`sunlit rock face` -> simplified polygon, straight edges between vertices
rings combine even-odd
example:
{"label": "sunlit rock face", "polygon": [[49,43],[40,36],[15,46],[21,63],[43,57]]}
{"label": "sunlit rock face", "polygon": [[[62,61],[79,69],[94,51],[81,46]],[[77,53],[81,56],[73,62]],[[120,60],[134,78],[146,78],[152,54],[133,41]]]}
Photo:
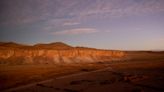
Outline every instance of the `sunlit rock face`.
{"label": "sunlit rock face", "polygon": [[[3,64],[55,64],[72,63],[82,63],[99,62],[103,62],[115,60],[121,60],[125,55],[125,53],[121,51],[106,50],[94,49],[90,48],[72,47],[63,43],[58,42],[56,43],[46,44],[42,44],[31,46],[27,46],[23,45],[17,46],[19,44],[12,43],[8,44],[6,43],[0,44],[0,63]],[[8,45],[5,45],[6,44]]]}

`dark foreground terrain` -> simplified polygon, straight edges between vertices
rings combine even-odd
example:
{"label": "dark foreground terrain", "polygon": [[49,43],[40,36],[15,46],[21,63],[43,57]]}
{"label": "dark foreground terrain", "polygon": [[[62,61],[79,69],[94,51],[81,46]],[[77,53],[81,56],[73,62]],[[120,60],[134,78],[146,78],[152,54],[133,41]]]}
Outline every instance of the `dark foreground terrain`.
{"label": "dark foreground terrain", "polygon": [[0,68],[0,89],[1,91],[16,92],[164,92],[164,53],[162,52],[127,52],[127,59],[122,61],[99,62],[91,63],[76,64],[44,65],[1,65]]}

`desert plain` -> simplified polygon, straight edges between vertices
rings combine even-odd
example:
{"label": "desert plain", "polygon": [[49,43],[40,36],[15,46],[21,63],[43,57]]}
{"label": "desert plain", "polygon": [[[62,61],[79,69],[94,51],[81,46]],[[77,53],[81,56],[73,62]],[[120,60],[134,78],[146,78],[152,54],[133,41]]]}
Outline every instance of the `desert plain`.
{"label": "desert plain", "polygon": [[[164,90],[164,52],[160,51],[123,51],[124,55],[120,57],[112,56],[109,57],[116,57],[111,59],[112,58],[101,57],[103,61],[91,61],[85,58],[84,61],[66,63],[68,58],[63,60],[62,63],[33,63],[29,64],[23,63],[19,63],[13,64],[13,62],[17,62],[15,60],[10,63],[4,64],[6,63],[1,63],[0,68],[0,88],[1,92],[58,92],[163,92]],[[84,49],[83,47],[79,50]],[[88,62],[83,62],[86,60]],[[10,46],[10,50],[12,50],[11,48]],[[87,50],[89,49],[91,48],[87,48]],[[94,60],[96,59],[91,58]],[[74,59],[77,60],[79,59]]]}

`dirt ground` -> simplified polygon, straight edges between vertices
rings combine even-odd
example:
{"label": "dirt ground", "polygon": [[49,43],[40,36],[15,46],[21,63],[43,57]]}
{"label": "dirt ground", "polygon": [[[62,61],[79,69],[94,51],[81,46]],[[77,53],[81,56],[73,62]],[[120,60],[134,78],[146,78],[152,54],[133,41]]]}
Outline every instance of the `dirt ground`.
{"label": "dirt ground", "polygon": [[[0,83],[1,91],[16,92],[48,92],[46,91],[53,92],[164,92],[164,86],[163,88],[164,82],[164,55],[162,54],[146,53],[138,54],[140,53],[131,53],[127,56],[132,59],[121,61],[117,61],[101,63],[81,64],[58,65],[27,65],[11,66],[7,66],[1,65],[0,68]],[[47,80],[48,81],[43,81],[43,80]]]}
{"label": "dirt ground", "polygon": [[44,80],[47,80],[51,78],[55,78],[59,76],[67,75],[76,73],[85,71],[89,71],[103,68],[102,64],[101,66],[97,64],[65,64],[59,65],[0,65],[0,90],[7,89],[14,87],[20,86],[21,85],[25,85],[30,83],[37,82]]}

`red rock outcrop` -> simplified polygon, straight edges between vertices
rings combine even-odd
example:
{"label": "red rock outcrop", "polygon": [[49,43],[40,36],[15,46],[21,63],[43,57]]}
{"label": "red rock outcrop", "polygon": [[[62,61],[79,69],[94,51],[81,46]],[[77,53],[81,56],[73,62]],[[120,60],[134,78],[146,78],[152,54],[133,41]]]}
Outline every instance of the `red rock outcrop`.
{"label": "red rock outcrop", "polygon": [[5,43],[0,46],[0,63],[3,64],[48,64],[65,63],[71,63],[90,62],[101,62],[115,60],[121,59],[125,54],[121,51],[105,50],[96,49],[88,48],[72,47],[68,45],[61,43],[58,42],[58,43],[39,45],[29,46],[25,46],[23,45],[11,47],[12,46],[10,43],[10,46],[4,46]]}

